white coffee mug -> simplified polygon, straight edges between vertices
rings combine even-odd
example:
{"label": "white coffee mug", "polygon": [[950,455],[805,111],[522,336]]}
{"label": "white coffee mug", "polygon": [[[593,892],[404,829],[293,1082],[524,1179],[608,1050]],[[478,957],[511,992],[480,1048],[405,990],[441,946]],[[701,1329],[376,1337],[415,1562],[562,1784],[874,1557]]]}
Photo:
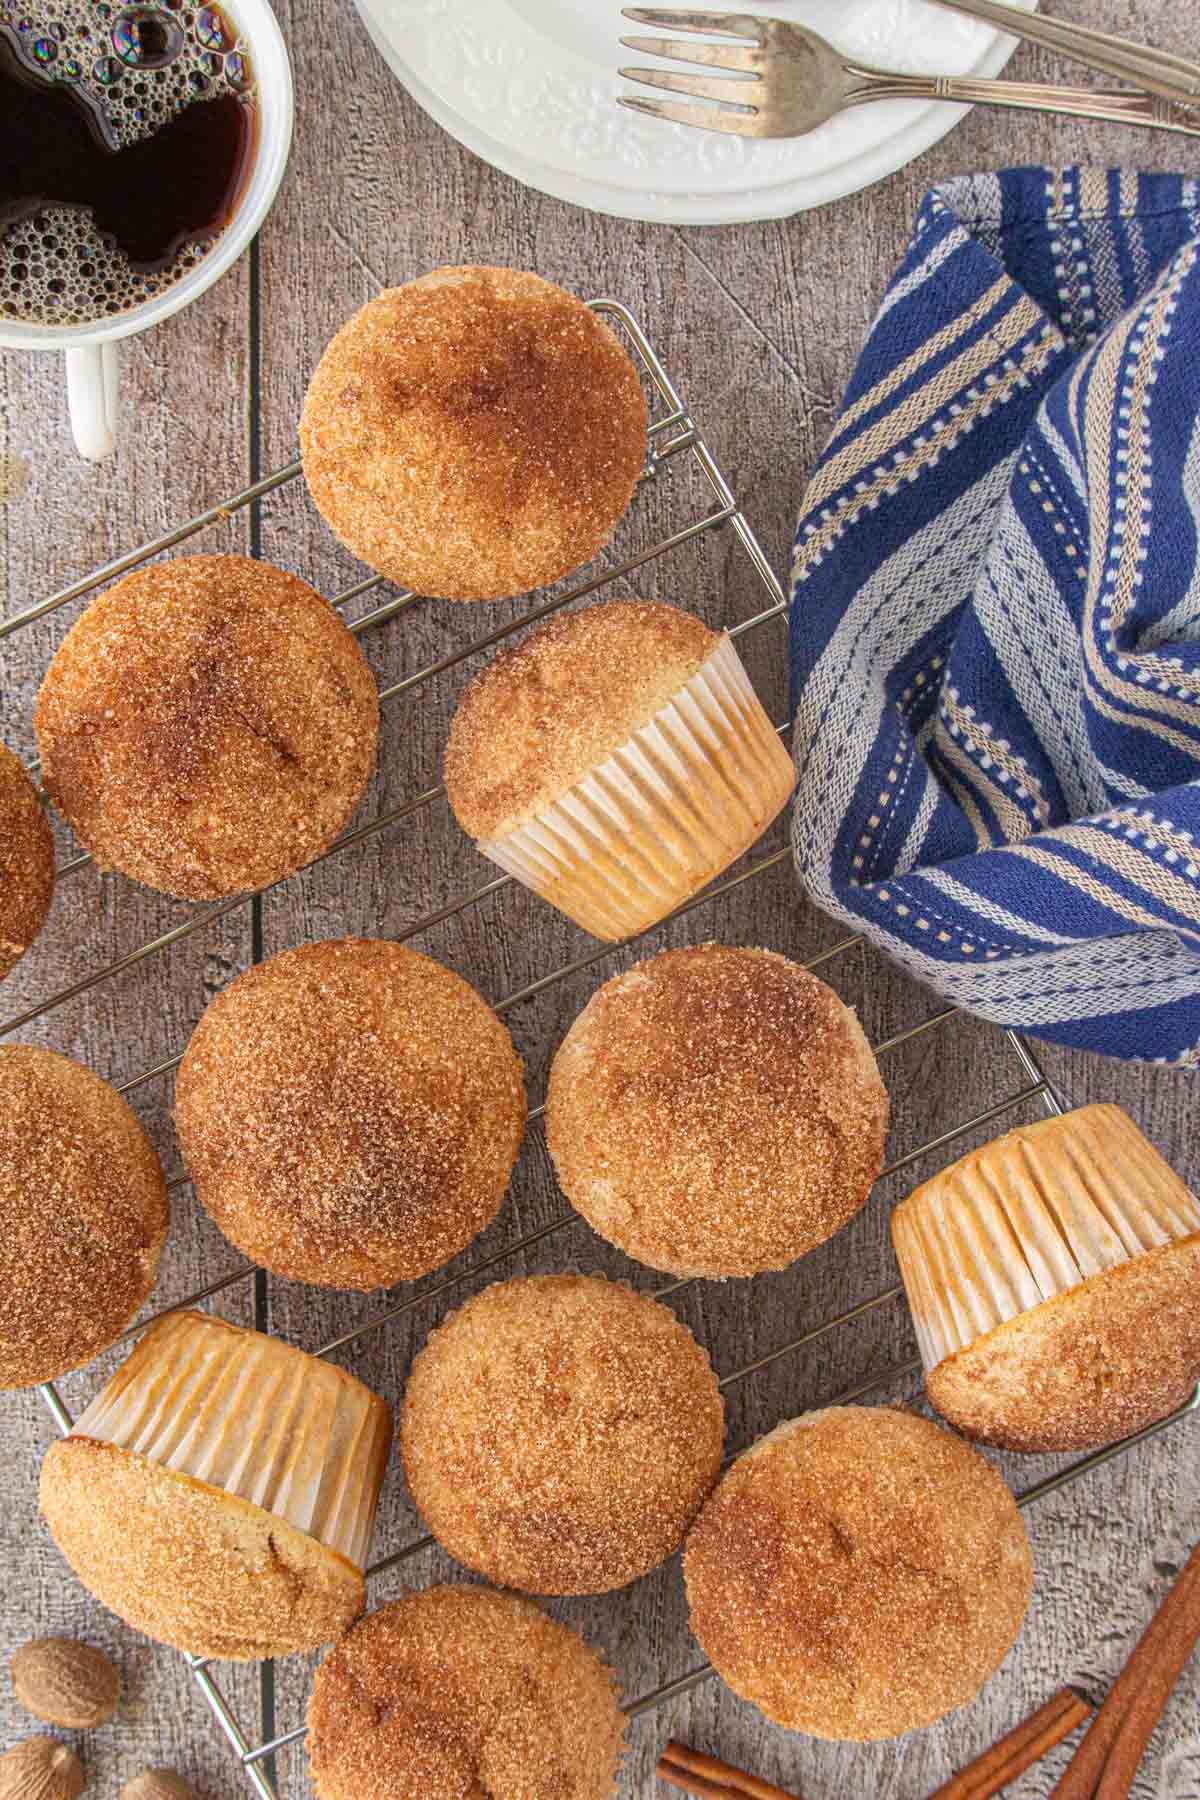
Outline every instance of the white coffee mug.
{"label": "white coffee mug", "polygon": [[257,106],[258,135],[253,167],[234,216],[201,262],[165,291],[116,316],[65,328],[0,318],[0,348],[65,351],[68,401],[75,444],[84,457],[97,461],[109,456],[115,445],[119,371],[118,340],[146,330],[184,308],[210,287],[236,260],[256,233],[275,197],[286,166],[292,135],[294,101],[291,69],[285,43],[268,0],[221,0],[222,9],[244,43],[254,80],[252,92]]}

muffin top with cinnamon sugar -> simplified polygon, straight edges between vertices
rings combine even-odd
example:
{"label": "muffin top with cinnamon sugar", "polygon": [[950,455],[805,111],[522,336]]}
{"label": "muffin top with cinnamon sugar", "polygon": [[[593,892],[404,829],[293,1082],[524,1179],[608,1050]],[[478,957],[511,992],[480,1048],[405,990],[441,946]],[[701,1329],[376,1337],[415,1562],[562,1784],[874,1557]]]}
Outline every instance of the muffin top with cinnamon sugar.
{"label": "muffin top with cinnamon sugar", "polygon": [[305,475],[316,506],[347,547],[380,573],[421,593],[457,600],[494,599],[545,586],[590,559],[608,539],[629,503],[646,454],[646,401],[633,364],[612,329],[580,300],[536,275],[503,268],[447,267],[374,297],[332,338],[309,385],[299,429]]}
{"label": "muffin top with cinnamon sugar", "polygon": [[598,603],[574,613],[559,614],[498,655],[464,690],[452,726],[443,770],[450,804],[461,827],[478,841],[502,837],[553,803],[653,718],[695,674],[722,639],[696,617],[659,601],[623,599]]}
{"label": "muffin top with cinnamon sugar", "polygon": [[404,1596],[362,1620],[329,1654],[317,1672],[308,1709],[308,1751],[313,1787],[320,1800],[493,1800],[611,1800],[625,1736],[613,1678],[599,1656],[570,1628],[553,1620],[527,1599],[482,1588],[442,1586]]}
{"label": "muffin top with cinnamon sugar", "polygon": [[490,1286],[441,1323],[414,1362],[406,1389],[400,1436],[408,1488],[429,1529],[452,1556],[502,1585],[548,1594],[602,1593],[635,1579],[671,1556],[718,1474],[724,1438],[723,1403],[707,1354],[668,1307],[612,1281],[571,1273],[520,1278]]}
{"label": "muffin top with cinnamon sugar", "polygon": [[256,1262],[290,1279],[365,1290],[423,1276],[464,1248],[500,1210],[525,1127],[526,1103],[521,1062],[503,1023],[467,981],[434,960],[391,941],[347,938],[297,946],[247,969],[210,1002],[185,1050],[176,1081],[176,1122],[180,1145],[198,1197],[227,1237]]}
{"label": "muffin top with cinnamon sugar", "polygon": [[565,1195],[597,1232],[640,1262],[683,1277],[743,1276],[784,1267],[843,1227],[864,1203],[882,1164],[889,1103],[876,1062],[855,1014],[828,985],[776,952],[710,944],[658,954],[619,974],[599,989],[572,1026],[553,1060],[546,1102],[546,1138]]}
{"label": "muffin top with cinnamon sugar", "polygon": [[168,1195],[159,1159],[136,1115],[118,1092],[98,1075],[69,1058],[30,1044],[0,1045],[0,1389],[50,1381],[94,1357],[116,1339],[151,1290],[168,1227]]}
{"label": "muffin top with cinnamon sugar", "polygon": [[48,669],[37,698],[35,725],[47,792],[101,867],[114,867],[153,888],[186,898],[213,898],[273,883],[307,863],[331,843],[362,797],[374,765],[379,711],[376,685],[359,645],[330,604],[297,576],[238,555],[194,555],[156,563],[128,575],[92,602],[67,635]]}
{"label": "muffin top with cinnamon sugar", "polygon": [[1007,1654],[1020,1629],[1032,1590],[1032,1558],[1016,1501],[999,1474],[976,1450],[923,1417],[897,1409],[846,1406],[811,1412],[778,1427],[733,1464],[702,1512],[688,1540],[683,1562],[693,1631],[725,1683],[778,1724],[820,1738],[870,1742],[918,1729],[971,1700]]}
{"label": "muffin top with cinnamon sugar", "polygon": [[0,744],[0,979],[9,973],[43,927],[54,889],[54,848],[51,830],[35,789],[17,756]]}

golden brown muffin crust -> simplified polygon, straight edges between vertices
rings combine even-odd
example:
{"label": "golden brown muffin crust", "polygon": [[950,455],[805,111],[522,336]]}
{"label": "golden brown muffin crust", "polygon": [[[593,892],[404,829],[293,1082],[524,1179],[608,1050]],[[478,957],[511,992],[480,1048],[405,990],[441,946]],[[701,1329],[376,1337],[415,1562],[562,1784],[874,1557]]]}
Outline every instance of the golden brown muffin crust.
{"label": "golden brown muffin crust", "polygon": [[600,1593],[633,1580],[672,1555],[719,1472],[724,1432],[724,1407],[707,1354],[667,1307],[602,1278],[562,1273],[495,1284],[457,1310],[433,1333],[412,1365],[400,1423],[401,1448],[409,1490],[429,1529],[452,1556],[502,1585],[548,1594]]}
{"label": "golden brown muffin crust", "polygon": [[496,1215],[506,1191],[524,1129],[526,1106],[521,1064],[505,1027],[472,987],[437,962],[389,941],[346,938],[299,946],[246,971],[210,1003],[188,1045],[176,1082],[176,1122],[181,1148],[199,1198],[226,1236],[247,1255],[283,1276],[328,1286],[369,1289],[426,1274],[465,1247]]}
{"label": "golden brown muffin crust", "polygon": [[85,1587],[126,1623],[155,1640],[194,1655],[249,1660],[315,1649],[339,1636],[362,1611],[366,1592],[361,1572],[334,1551],[256,1505],[115,1446],[74,1434],[51,1446],[43,1462],[39,1503],[52,1537]]}
{"label": "golden brown muffin crust", "polygon": [[931,1401],[952,1424],[974,1439],[1019,1451],[1052,1452],[1086,1449],[1116,1441],[1161,1418],[1185,1402],[1200,1381],[1200,1233],[1174,1244],[1164,1245],[1110,1269],[1000,1325],[932,1368],[925,1379]]}
{"label": "golden brown muffin crust", "polygon": [[646,451],[646,403],[634,366],[611,329],[576,297],[530,273],[466,265],[443,269],[374,297],[342,327],[325,351],[308,389],[299,430],[305,475],[318,510],[351,551],[387,577],[423,593],[461,600],[499,598],[548,584],[591,558],[608,539],[632,497]]}
{"label": "golden brown muffin crust", "polygon": [[445,760],[445,778],[449,802],[462,828],[477,841],[501,837],[549,806],[640,729],[690,681],[721,639],[698,619],[662,602],[616,599],[555,617],[497,656],[465,689],[453,720]]}
{"label": "golden brown muffin crust", "polygon": [[597,1654],[571,1629],[552,1620],[529,1600],[481,1588],[443,1586],[406,1595],[366,1618],[328,1655],[318,1671],[308,1709],[310,1773],[318,1800],[611,1800],[625,1734],[612,1676]]}
{"label": "golden brown muffin crust", "polygon": [[362,797],[375,762],[379,694],[361,650],[332,607],[300,578],[241,556],[190,556],[152,565],[126,577],[91,604],[61,644],[38,693],[35,722],[47,792],[97,861],[162,891],[189,898],[217,897],[273,883],[302,866],[331,844]]}
{"label": "golden brown muffin crust", "polygon": [[707,1504],[688,1539],[683,1562],[693,1631],[725,1683],[779,1724],[822,1738],[869,1742],[922,1727],[970,1700],[1000,1664],[1018,1635],[1032,1590],[1032,1560],[1017,1505],[997,1471],[970,1446],[920,1416],[890,1409],[835,1407],[790,1421],[737,1460]]}
{"label": "golden brown muffin crust", "polygon": [[0,980],[9,973],[45,925],[53,894],[55,873],[53,836],[36,790],[20,761],[7,747],[0,745]]}
{"label": "golden brown muffin crust", "polygon": [[709,944],[654,956],[611,980],[594,995],[561,1044],[551,1068],[546,1114],[547,1140],[565,1195],[599,1233],[644,1264],[682,1276],[732,1276],[782,1268],[832,1235],[862,1206],[881,1167],[889,1104],[872,1053],[852,1012],[819,980],[777,953]]}
{"label": "golden brown muffin crust", "polygon": [[167,1190],[159,1159],[133,1111],[106,1081],[70,1059],[31,1045],[0,1046],[0,1388],[51,1380],[97,1355],[118,1337],[152,1288],[169,1221]]}

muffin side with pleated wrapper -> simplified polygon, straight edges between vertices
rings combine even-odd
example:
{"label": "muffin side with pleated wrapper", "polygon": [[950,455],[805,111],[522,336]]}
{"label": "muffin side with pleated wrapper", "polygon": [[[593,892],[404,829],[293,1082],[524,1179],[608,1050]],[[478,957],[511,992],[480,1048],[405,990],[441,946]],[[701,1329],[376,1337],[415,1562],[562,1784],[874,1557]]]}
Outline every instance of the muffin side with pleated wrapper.
{"label": "muffin side with pleated wrapper", "polygon": [[892,1233],[923,1358],[930,1400],[948,1420],[972,1438],[1020,1451],[1067,1451],[1113,1442],[1161,1418],[1185,1401],[1200,1379],[1200,1203],[1119,1107],[1095,1104],[1015,1129],[958,1161],[912,1193],[893,1214]]}
{"label": "muffin side with pleated wrapper", "polygon": [[266,1336],[196,1312],[178,1312],[154,1325],[64,1438],[50,1448],[43,1463],[40,1500],[50,1534],[86,1588],[128,1624],[156,1640],[195,1655],[247,1660],[312,1650],[340,1635],[364,1610],[364,1569],[392,1436],[390,1408],[349,1373]]}
{"label": "muffin side with pleated wrapper", "polygon": [[790,799],[794,780],[790,758],[758,699],[730,637],[670,605],[651,600],[613,600],[554,618],[496,657],[464,691],[452,727],[445,760],[446,791],[457,820],[486,856],[600,939],[615,940],[650,928],[748,850]]}

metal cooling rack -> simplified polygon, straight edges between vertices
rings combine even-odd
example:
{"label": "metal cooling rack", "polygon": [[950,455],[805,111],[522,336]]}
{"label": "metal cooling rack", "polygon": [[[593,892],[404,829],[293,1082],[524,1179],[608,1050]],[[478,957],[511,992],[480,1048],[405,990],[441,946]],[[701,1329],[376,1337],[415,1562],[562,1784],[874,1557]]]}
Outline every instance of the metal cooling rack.
{"label": "metal cooling rack", "polygon": [[[590,304],[625,336],[650,393],[649,455],[642,482],[652,481],[671,458],[688,454],[704,475],[713,508],[655,543],[380,692],[387,705],[535,622],[709,532],[730,529],[764,587],[768,605],[731,628],[734,639],[786,616],[787,595],[698,426],[634,316],[616,301],[599,300]],[[158,538],[109,563],[0,624],[0,640],[246,509],[302,474],[297,460]],[[1066,1108],[1028,1044],[1014,1032],[1006,1032],[1017,1084],[999,1100],[892,1162],[881,1173],[880,1180],[998,1120],[1021,1104],[1038,1101],[1053,1115]],[[270,1759],[305,1736],[302,1723],[252,1745],[217,1684],[207,1661],[187,1656],[192,1677],[259,1800],[284,1800]],[[0,1023],[0,1039],[186,938],[254,897],[244,894],[191,914],[184,922]],[[517,1255],[545,1243],[577,1219],[570,1210],[547,1225],[516,1239],[485,1259],[384,1308],[378,1316],[319,1347],[314,1354],[329,1357]],[[1175,1413],[1120,1443],[1085,1456],[1020,1493],[1019,1505],[1029,1506],[1159,1433],[1200,1407],[1200,1389]],[[898,1283],[724,1376],[719,1386],[728,1388],[848,1324],[903,1297]],[[441,785],[429,787],[343,836],[316,861],[342,854],[443,798]],[[604,944],[498,1000],[494,1008],[501,1016],[624,946]],[[397,937],[400,942],[419,935],[514,885],[506,874],[484,883],[418,919]],[[677,917],[775,868],[789,857],[787,845],[751,858],[670,916]],[[631,1719],[689,1691],[714,1673],[706,1663],[629,1701],[624,1710]],[[164,1312],[195,1306],[257,1273],[247,1262],[197,1292],[137,1322],[117,1342],[134,1338]],[[847,1403],[920,1370],[914,1360],[895,1365],[819,1404]],[[956,1016],[950,1006],[873,1046],[880,1058]],[[401,591],[350,624],[356,635],[395,617],[420,597]],[[368,1583],[433,1545],[424,1535],[392,1551],[367,1568]],[[123,1095],[172,1073],[181,1060],[182,1050],[119,1085]],[[59,1431],[69,1433],[74,1420],[54,1385],[39,1389]],[[346,589],[332,601],[339,608],[385,585],[382,577],[372,574]],[[861,941],[850,935],[805,963],[810,970],[834,962]],[[92,860],[81,853],[58,867],[59,879],[73,875]],[[654,1291],[659,1300],[674,1296],[693,1283],[680,1280]],[[530,1126],[542,1119],[543,1106],[530,1110]],[[173,1189],[187,1184],[182,1172],[168,1183]]]}

